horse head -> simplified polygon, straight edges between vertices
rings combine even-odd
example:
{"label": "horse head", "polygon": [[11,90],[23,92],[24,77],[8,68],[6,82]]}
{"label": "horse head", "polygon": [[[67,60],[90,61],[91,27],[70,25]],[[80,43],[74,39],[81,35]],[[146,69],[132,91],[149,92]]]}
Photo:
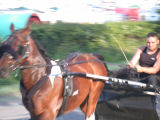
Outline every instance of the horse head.
{"label": "horse head", "polygon": [[16,68],[24,63],[25,63],[26,60],[28,56],[29,52],[29,46],[30,30],[31,25],[29,23],[24,29],[16,30],[15,31],[14,26],[12,23],[10,28],[11,30],[11,34],[8,39],[4,42],[2,44],[0,48],[0,77],[3,78],[7,78],[13,70],[17,69]]}

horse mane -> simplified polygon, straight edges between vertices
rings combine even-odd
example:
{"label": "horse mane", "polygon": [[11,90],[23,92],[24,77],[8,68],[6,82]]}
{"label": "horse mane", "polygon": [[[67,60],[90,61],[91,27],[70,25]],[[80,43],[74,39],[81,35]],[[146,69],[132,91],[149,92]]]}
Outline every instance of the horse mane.
{"label": "horse mane", "polygon": [[35,44],[38,49],[40,53],[47,63],[50,63],[51,57],[50,58],[48,54],[42,45],[36,40],[34,40]]}
{"label": "horse mane", "polygon": [[94,53],[91,54],[100,60],[103,61],[104,61],[104,57],[102,55]]}

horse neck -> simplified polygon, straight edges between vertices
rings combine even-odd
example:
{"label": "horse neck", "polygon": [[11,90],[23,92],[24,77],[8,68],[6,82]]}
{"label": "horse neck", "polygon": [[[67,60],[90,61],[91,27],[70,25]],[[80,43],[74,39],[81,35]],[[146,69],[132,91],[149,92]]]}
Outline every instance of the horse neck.
{"label": "horse neck", "polygon": [[[45,75],[46,67],[42,67],[38,68],[34,67],[36,68],[32,68],[21,70],[21,74],[23,83],[26,88],[26,89],[30,89],[41,77]],[[37,47],[32,39],[30,41],[30,52],[29,56],[27,60],[26,66],[29,65],[27,66],[38,65],[46,65],[46,61],[45,60],[42,56]]]}

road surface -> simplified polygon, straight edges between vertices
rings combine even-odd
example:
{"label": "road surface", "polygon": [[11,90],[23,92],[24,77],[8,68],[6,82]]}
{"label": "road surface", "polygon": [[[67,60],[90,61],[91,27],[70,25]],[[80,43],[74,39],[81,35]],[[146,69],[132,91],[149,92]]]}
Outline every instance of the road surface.
{"label": "road surface", "polygon": [[[10,95],[6,96],[6,95],[4,96],[0,96],[0,120],[27,120],[29,119],[29,115],[28,111],[24,108],[23,104],[22,104],[20,95],[16,95],[12,96]],[[84,120],[84,116],[82,112],[81,112],[79,108],[76,109],[72,112],[68,114],[64,115],[63,115],[55,120]],[[160,96],[159,98],[159,102],[157,106],[158,106],[157,109],[159,116],[160,116]]]}
{"label": "road surface", "polygon": [[[29,119],[29,115],[28,111],[24,108],[23,104],[22,104],[20,96],[0,96],[0,120],[27,120]],[[72,112],[70,113],[57,118],[56,120],[84,120],[84,116],[82,112],[81,112],[79,108],[76,109]]]}

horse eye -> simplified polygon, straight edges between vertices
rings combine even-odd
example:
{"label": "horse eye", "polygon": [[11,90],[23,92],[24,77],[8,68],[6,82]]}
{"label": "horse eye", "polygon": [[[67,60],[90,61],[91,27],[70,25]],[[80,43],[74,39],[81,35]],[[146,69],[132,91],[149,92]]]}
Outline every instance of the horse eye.
{"label": "horse eye", "polygon": [[19,46],[18,50],[18,54],[22,55],[24,50],[24,47],[23,46]]}

